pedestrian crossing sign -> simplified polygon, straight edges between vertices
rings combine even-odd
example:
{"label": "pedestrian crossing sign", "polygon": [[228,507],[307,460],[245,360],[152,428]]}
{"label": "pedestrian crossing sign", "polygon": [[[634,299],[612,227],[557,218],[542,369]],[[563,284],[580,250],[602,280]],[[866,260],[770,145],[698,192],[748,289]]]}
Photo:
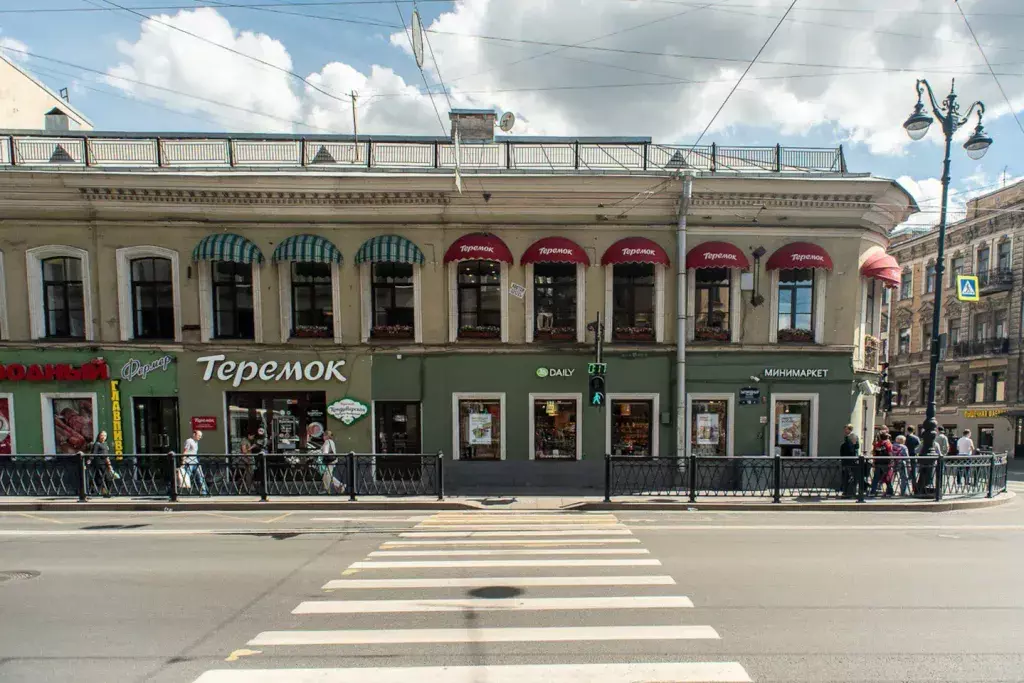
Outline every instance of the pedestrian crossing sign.
{"label": "pedestrian crossing sign", "polygon": [[970,275],[956,275],[957,297],[960,301],[968,301],[975,302],[979,301],[978,277]]}

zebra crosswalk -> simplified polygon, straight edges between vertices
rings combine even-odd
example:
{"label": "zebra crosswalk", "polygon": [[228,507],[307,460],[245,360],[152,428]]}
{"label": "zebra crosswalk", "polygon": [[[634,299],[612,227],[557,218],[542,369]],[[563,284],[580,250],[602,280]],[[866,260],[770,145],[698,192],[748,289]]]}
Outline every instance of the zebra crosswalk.
{"label": "zebra crosswalk", "polygon": [[[551,683],[602,683],[640,681],[739,683],[752,681],[740,662],[697,661],[703,657],[686,655],[691,642],[721,640],[719,632],[710,624],[689,623],[694,603],[679,591],[675,579],[658,570],[661,564],[613,514],[586,514],[445,511],[426,517],[324,584],[324,598],[304,600],[292,610],[288,628],[255,633],[245,645],[261,654],[202,674],[194,683],[424,683],[521,683],[538,679]],[[253,668],[300,653],[311,658],[326,653],[331,661],[377,652],[388,666],[326,666],[322,668]],[[460,661],[460,647],[489,654]],[[425,667],[431,647],[445,664]],[[503,658],[503,644],[516,644],[518,655]],[[587,661],[579,661],[588,642],[597,650]],[[528,658],[533,648],[544,654],[543,663]],[[638,645],[644,641],[661,644],[646,650]],[[411,666],[394,666],[403,659]],[[581,644],[567,650],[564,643]]]}

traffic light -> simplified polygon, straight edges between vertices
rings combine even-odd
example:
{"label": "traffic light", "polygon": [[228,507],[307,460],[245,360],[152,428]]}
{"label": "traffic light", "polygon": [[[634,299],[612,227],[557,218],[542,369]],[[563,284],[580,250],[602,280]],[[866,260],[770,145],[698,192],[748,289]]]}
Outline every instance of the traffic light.
{"label": "traffic light", "polygon": [[889,412],[892,410],[893,396],[892,384],[890,380],[888,364],[883,362],[879,386],[880,390],[879,394],[880,408],[882,412]]}
{"label": "traffic light", "polygon": [[603,407],[606,401],[605,382],[605,378],[603,374],[594,374],[589,377],[589,401],[591,406],[598,407]]}

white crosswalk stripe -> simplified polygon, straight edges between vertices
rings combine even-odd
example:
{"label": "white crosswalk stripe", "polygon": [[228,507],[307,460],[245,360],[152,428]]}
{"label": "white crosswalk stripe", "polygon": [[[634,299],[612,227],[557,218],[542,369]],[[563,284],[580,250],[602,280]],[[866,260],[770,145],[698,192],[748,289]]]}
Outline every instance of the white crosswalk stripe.
{"label": "white crosswalk stripe", "polygon": [[[345,577],[326,582],[324,591],[345,591],[345,599],[304,600],[291,611],[303,620],[292,629],[260,631],[245,645],[263,649],[255,655],[265,659],[327,649],[332,659],[360,663],[352,659],[362,646],[408,658],[426,657],[429,648],[443,647],[453,666],[220,669],[205,672],[195,683],[420,683],[519,683],[542,680],[549,683],[606,683],[632,681],[748,683],[752,680],[739,662],[698,662],[691,654],[680,661],[577,663],[584,650],[560,650],[568,661],[550,664],[459,664],[461,649],[487,643],[551,644],[616,642],[609,652],[622,652],[622,644],[643,641],[662,641],[655,651],[667,653],[690,647],[685,642],[721,639],[713,624],[685,624],[692,600],[662,588],[660,596],[639,592],[642,587],[676,586],[675,578],[645,569],[661,565],[613,514],[498,511],[456,512],[430,514],[345,569]],[[480,615],[477,622],[444,620],[444,614]],[[534,612],[547,612],[544,625],[533,625],[533,618],[514,618]],[[369,628],[381,622],[368,620],[374,615],[387,615],[387,627]],[[562,568],[545,577],[535,569]],[[487,576],[495,569],[508,569],[504,576]],[[348,575],[368,572],[375,578],[355,578]],[[621,568],[610,576],[604,568]],[[502,648],[494,648],[494,657],[501,657]],[[469,589],[460,598],[456,589]],[[526,588],[539,589],[525,596]]]}

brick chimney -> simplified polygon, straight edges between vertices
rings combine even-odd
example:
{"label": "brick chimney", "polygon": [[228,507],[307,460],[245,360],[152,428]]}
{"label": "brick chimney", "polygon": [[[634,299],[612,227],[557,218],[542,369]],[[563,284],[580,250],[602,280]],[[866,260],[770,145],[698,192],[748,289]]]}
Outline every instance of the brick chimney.
{"label": "brick chimney", "polygon": [[484,143],[494,142],[494,131],[497,115],[493,110],[479,109],[454,109],[449,112],[449,117],[452,123],[452,139],[454,140],[457,125],[458,132],[463,142]]}

